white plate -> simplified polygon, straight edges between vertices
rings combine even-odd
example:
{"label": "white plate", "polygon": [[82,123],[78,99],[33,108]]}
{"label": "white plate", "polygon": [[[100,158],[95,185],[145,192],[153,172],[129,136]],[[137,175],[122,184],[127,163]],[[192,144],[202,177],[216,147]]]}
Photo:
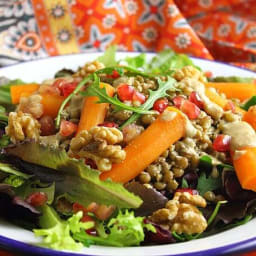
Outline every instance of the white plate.
{"label": "white plate", "polygon": [[[66,256],[89,255],[96,256],[100,255],[109,256],[149,256],[170,255],[188,256],[205,255],[210,256],[237,252],[256,248],[256,235],[255,231],[256,223],[256,218],[246,224],[210,237],[182,243],[165,245],[138,247],[120,248],[97,246],[92,246],[89,248],[85,248],[79,253],[74,252],[70,253],[51,250],[34,246],[39,240],[34,237],[33,233],[0,220],[0,245],[10,249],[28,254],[58,256]],[[101,53],[95,53],[91,54],[83,54],[64,56],[60,56],[52,58],[48,58],[30,62],[18,64],[0,69],[0,76],[5,76],[12,79],[20,78],[25,81],[35,81],[39,82],[45,79],[53,77],[56,71],[65,68],[75,69],[79,66],[81,66],[86,62],[94,59]],[[255,76],[255,73],[250,71],[225,64],[199,59],[193,58],[194,62],[204,70],[210,70],[215,75],[229,76],[233,75],[240,76]],[[137,53],[119,53],[117,58],[123,58],[128,55],[133,57]],[[148,54],[149,59],[154,54]]]}

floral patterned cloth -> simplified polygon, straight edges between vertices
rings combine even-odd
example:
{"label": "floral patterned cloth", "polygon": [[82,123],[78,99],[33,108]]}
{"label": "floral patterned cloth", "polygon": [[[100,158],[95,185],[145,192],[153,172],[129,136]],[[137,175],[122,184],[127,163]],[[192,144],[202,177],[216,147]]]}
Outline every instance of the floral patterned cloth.
{"label": "floral patterned cloth", "polygon": [[187,1],[181,0],[7,0],[0,0],[0,65],[6,65],[20,61],[57,55],[82,52],[103,51],[109,44],[116,44],[119,51],[159,51],[165,48],[171,48],[178,52],[182,52],[199,57],[226,61],[256,69],[256,65],[251,63],[256,61],[256,0],[191,0]]}

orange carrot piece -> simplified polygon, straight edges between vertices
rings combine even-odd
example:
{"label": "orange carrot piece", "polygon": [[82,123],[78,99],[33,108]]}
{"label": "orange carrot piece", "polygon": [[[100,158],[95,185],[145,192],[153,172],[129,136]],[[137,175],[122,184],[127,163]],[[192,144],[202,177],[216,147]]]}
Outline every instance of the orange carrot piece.
{"label": "orange carrot piece", "polygon": [[[244,189],[252,190],[256,192],[256,160],[255,162],[256,156],[256,147],[250,147],[252,148],[247,148],[242,150],[242,155],[236,158],[233,158],[233,163],[237,176],[242,187]],[[245,151],[243,154],[243,150]]]}
{"label": "orange carrot piece", "polygon": [[242,101],[243,101],[250,98],[255,95],[256,95],[256,85],[251,83],[234,83],[228,82],[230,83],[220,82],[207,82],[209,83],[205,83],[205,86],[209,88],[210,87],[215,88],[219,93],[223,93],[225,94],[227,98],[236,98]]}
{"label": "orange carrot piece", "polygon": [[168,148],[175,142],[185,135],[186,120],[183,115],[180,111],[173,107],[168,107],[143,133],[130,142],[125,148],[126,156],[125,160],[121,163],[117,164],[113,164],[111,171],[101,173],[100,178],[103,180],[110,178],[116,182],[126,183],[134,178],[140,173],[150,164],[154,161]]}
{"label": "orange carrot piece", "polygon": [[[222,97],[216,92],[207,87],[205,89],[205,93],[208,98],[213,102],[218,105],[222,108],[225,109],[228,103],[228,99],[227,101],[226,99]],[[235,112],[244,115],[245,111],[239,107],[237,105],[235,108]]]}
{"label": "orange carrot piece", "polygon": [[41,104],[43,105],[43,113],[44,117],[46,115],[53,117],[51,118],[55,118],[57,115],[60,107],[65,98],[65,97],[56,94],[44,93],[40,95],[42,96]]}
{"label": "orange carrot piece", "polygon": [[[78,127],[77,134],[83,130],[88,130],[92,127],[104,122],[104,121],[109,105],[108,103],[97,103],[99,99],[95,96],[92,96],[85,98],[83,106],[79,123]],[[105,83],[101,83],[100,86],[101,88],[105,87],[106,91],[109,96],[113,96],[115,89],[110,85]]]}
{"label": "orange carrot piece", "polygon": [[10,92],[11,96],[12,104],[18,104],[22,96],[28,97],[29,96],[39,89],[39,85],[37,84],[25,84],[23,85],[14,85],[10,87]]}
{"label": "orange carrot piece", "polygon": [[243,115],[243,120],[250,124],[256,131],[256,106],[251,106],[247,112]]}

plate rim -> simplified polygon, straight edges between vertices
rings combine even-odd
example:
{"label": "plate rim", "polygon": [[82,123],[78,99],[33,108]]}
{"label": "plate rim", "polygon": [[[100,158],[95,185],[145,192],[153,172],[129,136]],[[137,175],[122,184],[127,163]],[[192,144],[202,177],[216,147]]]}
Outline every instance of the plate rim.
{"label": "plate rim", "polygon": [[[30,244],[0,235],[0,247],[8,249],[12,251],[18,251],[22,253],[28,253],[38,255],[61,256],[93,256],[92,254],[80,253],[67,252],[63,251],[58,251]],[[256,234],[255,237],[250,238],[245,240],[234,243],[232,243],[222,246],[195,252],[188,252],[180,254],[161,254],[167,256],[194,256],[205,255],[206,252],[210,256],[227,254],[248,251],[256,248]],[[88,53],[81,53],[65,55],[54,56],[50,56],[43,58],[24,62],[16,63],[6,66],[0,68],[0,70],[8,69],[10,68],[29,63],[34,63],[50,59],[68,58],[73,56],[82,55],[100,54],[103,52],[90,52]],[[188,56],[192,59],[197,59],[207,63],[208,62],[215,63],[242,70],[251,73],[252,76],[256,76],[255,72],[249,69],[218,61],[211,60],[195,57]],[[117,54],[140,54],[140,52],[117,52]],[[145,52],[145,54],[154,54],[154,52]]]}

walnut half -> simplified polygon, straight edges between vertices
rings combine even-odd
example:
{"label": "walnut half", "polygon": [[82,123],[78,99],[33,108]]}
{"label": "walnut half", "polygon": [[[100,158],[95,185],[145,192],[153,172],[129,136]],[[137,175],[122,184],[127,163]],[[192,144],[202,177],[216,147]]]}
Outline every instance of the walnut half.
{"label": "walnut half", "polygon": [[170,231],[174,231],[179,234],[183,233],[190,234],[202,233],[207,227],[207,222],[202,213],[198,210],[197,206],[200,207],[206,207],[206,200],[199,195],[192,195],[187,192],[176,192],[173,199],[167,202],[165,208],[157,210],[151,217],[152,221],[165,227],[167,226]]}
{"label": "walnut half", "polygon": [[123,134],[119,130],[115,128],[101,127],[96,126],[87,131],[85,130],[79,133],[76,137],[71,140],[70,150],[69,155],[77,155],[84,158],[88,158],[94,160],[97,166],[100,171],[107,171],[111,169],[113,163],[120,163],[125,159],[126,155],[125,151],[120,147],[122,146],[114,144],[120,143],[123,139]]}
{"label": "walnut half", "polygon": [[26,138],[37,140],[38,140],[40,132],[40,126],[39,122],[30,115],[30,114],[19,111],[20,112],[10,112],[9,115],[8,121],[8,125],[6,128],[6,133],[10,138],[13,143],[18,143],[16,142],[22,141]]}

